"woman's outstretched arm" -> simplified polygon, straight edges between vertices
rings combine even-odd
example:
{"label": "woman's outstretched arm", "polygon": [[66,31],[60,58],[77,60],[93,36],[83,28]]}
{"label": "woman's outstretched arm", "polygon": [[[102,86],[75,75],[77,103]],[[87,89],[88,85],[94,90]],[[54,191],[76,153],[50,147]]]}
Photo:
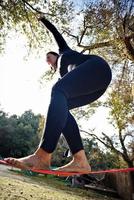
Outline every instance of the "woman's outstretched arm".
{"label": "woman's outstretched arm", "polygon": [[39,19],[47,28],[53,35],[59,47],[59,52],[61,53],[68,49],[70,49],[66,42],[62,36],[53,24],[48,21],[45,17],[41,17],[43,18],[39,18]]}

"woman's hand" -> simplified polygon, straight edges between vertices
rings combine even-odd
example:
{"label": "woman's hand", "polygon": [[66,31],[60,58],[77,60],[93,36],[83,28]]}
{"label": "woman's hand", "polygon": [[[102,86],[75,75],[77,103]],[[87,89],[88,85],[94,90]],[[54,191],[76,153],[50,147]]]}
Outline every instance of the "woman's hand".
{"label": "woman's hand", "polygon": [[42,21],[42,19],[45,19],[45,15],[43,13],[41,14],[37,17],[38,19],[38,21]]}

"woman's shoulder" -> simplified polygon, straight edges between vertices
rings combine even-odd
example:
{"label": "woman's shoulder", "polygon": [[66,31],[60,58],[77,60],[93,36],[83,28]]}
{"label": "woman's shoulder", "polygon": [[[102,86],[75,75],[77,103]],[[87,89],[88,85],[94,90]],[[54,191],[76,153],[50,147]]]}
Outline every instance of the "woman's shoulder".
{"label": "woman's shoulder", "polygon": [[78,55],[82,54],[76,51],[71,49],[69,49],[65,50],[65,51],[60,53],[60,54],[68,56],[66,55],[70,56],[69,55],[75,56],[73,55],[77,55],[80,54]]}

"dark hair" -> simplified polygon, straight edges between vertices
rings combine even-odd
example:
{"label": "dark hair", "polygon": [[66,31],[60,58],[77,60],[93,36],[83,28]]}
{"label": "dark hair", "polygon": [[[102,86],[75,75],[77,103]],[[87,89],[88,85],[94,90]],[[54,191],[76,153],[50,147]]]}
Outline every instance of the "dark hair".
{"label": "dark hair", "polygon": [[[58,53],[51,51],[49,52],[45,55],[51,54],[55,56],[57,56],[57,57],[56,64],[59,56],[59,54]],[[55,74],[56,70],[54,70],[54,72]],[[53,70],[52,66],[51,69],[52,70]],[[53,74],[53,75],[54,75],[54,74]]]}
{"label": "dark hair", "polygon": [[46,54],[48,55],[49,54],[53,54],[55,56],[59,56],[59,54],[55,52],[51,51]]}

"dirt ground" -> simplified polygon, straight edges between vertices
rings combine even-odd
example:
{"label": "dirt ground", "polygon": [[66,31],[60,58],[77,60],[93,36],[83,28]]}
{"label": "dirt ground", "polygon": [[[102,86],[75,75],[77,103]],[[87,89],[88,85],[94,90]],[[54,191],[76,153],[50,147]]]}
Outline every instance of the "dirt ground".
{"label": "dirt ground", "polygon": [[63,182],[52,177],[50,178],[43,176],[39,177],[27,176],[15,173],[15,172],[8,170],[12,168],[2,165],[0,165],[0,200],[117,200],[119,199],[107,197],[98,193],[89,190],[85,190],[77,188],[72,188],[68,186]]}

